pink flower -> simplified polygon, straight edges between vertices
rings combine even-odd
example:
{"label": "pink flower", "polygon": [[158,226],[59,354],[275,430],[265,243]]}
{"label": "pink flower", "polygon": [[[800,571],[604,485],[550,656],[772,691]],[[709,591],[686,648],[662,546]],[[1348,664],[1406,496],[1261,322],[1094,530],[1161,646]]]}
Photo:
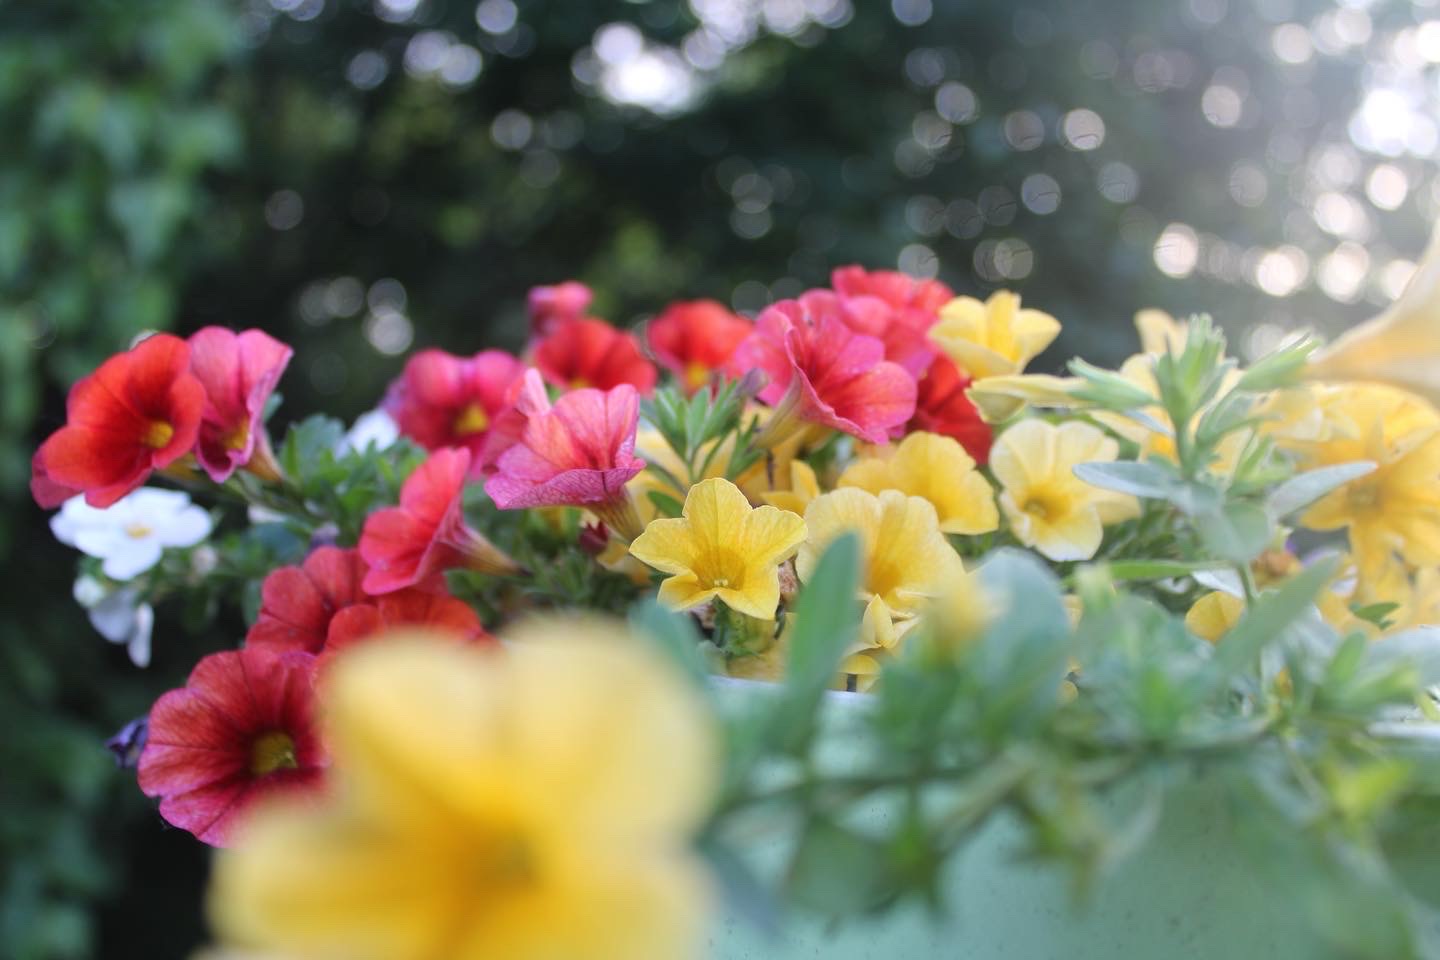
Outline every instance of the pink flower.
{"label": "pink flower", "polygon": [[653,364],[644,356],[634,335],[617,329],[599,319],[581,318],[561,323],[535,345],[533,353],[534,364],[548,382],[566,389],[594,388],[606,391],[621,384],[629,384],[647,395],[654,387],[659,376]]}
{"label": "pink flower", "polygon": [[498,458],[496,474],[486,481],[485,490],[501,509],[570,505],[588,507],[612,527],[628,535],[638,524],[624,484],[642,470],[646,463],[633,455],[639,411],[638,393],[626,383],[605,391],[584,388],[561,396],[553,406],[547,402],[536,371],[526,371],[527,387],[520,411],[528,417],[518,442]]}
{"label": "pink flower", "polygon": [[834,308],[845,322],[857,332],[880,339],[885,345],[887,359],[899,364],[916,377],[924,372],[937,352],[927,337],[928,330],[938,322],[938,309],[954,297],[949,287],[935,280],[919,280],[895,271],[868,271],[858,266],[837,268],[832,275]]}
{"label": "pink flower", "polygon": [[567,281],[553,286],[539,286],[531,289],[528,295],[527,304],[533,337],[545,337],[561,324],[584,316],[593,298],[591,290],[585,285],[576,281]]}
{"label": "pink flower", "polygon": [[379,595],[415,586],[450,568],[465,567],[495,574],[516,574],[522,568],[464,521],[462,510],[463,490],[472,459],[469,450],[444,448],[433,452],[407,479],[401,489],[399,506],[374,511],[366,520],[359,543],[359,553],[369,568],[361,584],[367,594]]}
{"label": "pink flower", "polygon": [[396,422],[402,434],[428,450],[450,447],[465,447],[473,453],[472,469],[477,473],[489,464],[485,453],[493,444],[492,435],[503,412],[514,402],[514,387],[524,369],[519,360],[501,350],[486,350],[466,359],[435,349],[418,352],[407,363],[401,377],[391,384],[382,407]]}
{"label": "pink flower", "polygon": [[828,307],[828,299],[808,296],[779,302],[766,309],[757,320],[755,332],[737,348],[728,368],[735,377],[758,368],[770,378],[759,398],[777,408],[765,430],[762,442],[777,443],[796,430],[802,421],[821,424],[873,443],[883,443],[915,413],[916,380],[899,364],[885,360],[885,346],[878,338],[858,334]]}
{"label": "pink flower", "polygon": [[202,329],[189,338],[191,372],[204,387],[206,396],[199,436],[195,449],[197,460],[215,483],[223,482],[238,468],[246,466],[263,478],[279,477],[261,421],[268,400],[293,354],[293,349],[255,328],[239,333],[213,325]]}

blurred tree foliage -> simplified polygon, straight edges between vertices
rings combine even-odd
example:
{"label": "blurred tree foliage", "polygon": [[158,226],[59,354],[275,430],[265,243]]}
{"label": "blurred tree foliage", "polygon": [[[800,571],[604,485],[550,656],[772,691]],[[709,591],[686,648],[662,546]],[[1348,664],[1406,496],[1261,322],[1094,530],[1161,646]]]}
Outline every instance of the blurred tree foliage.
{"label": "blurred tree foliage", "polygon": [[[0,335],[0,496],[0,550],[7,558],[0,658],[0,954],[17,957],[178,956],[201,936],[198,901],[205,856],[189,838],[164,832],[127,775],[111,772],[98,741],[183,677],[200,651],[232,644],[233,635],[186,641],[162,609],[153,668],[140,673],[102,643],[67,595],[74,567],[24,493],[30,450],[61,421],[64,387],[145,328],[259,325],[296,345],[285,409],[354,415],[373,404],[409,347],[436,344],[458,351],[522,344],[527,287],[574,276],[596,287],[598,312],[626,323],[679,296],[714,296],[748,310],[826,281],[830,268],[853,261],[935,274],[967,294],[1009,285],[1068,324],[1049,361],[1080,352],[1102,361],[1130,352],[1129,317],[1138,306],[1210,310],[1233,331],[1342,326],[1384,299],[1383,264],[1418,250],[1433,203],[1423,149],[1366,155],[1347,139],[1365,61],[1416,23],[1416,9],[1398,2],[1338,16],[1329,0],[1078,0],[983,4],[825,0],[593,0],[249,0],[0,0]],[[1315,282],[1332,247],[1362,241],[1367,259],[1356,287]],[[1401,176],[1400,202],[1365,203],[1366,178],[1379,160]]]}

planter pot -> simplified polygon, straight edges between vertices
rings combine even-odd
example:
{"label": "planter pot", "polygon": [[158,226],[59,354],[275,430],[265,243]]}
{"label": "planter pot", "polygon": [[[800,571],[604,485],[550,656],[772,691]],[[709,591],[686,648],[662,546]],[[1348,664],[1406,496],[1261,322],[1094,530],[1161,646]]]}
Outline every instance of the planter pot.
{"label": "planter pot", "polygon": [[[783,960],[820,957],[829,960],[957,958],[1039,960],[1114,960],[1118,958],[1314,960],[1339,956],[1310,928],[1293,897],[1256,877],[1233,830],[1228,797],[1199,779],[1171,790],[1149,843],[1102,878],[1087,902],[1077,904],[1066,872],[1058,867],[1018,861],[1024,838],[1016,824],[1003,816],[990,819],[947,867],[943,887],[946,911],[939,917],[916,903],[872,919],[861,918],[835,926],[804,916],[788,916],[778,931],[768,934],[726,904],[709,938],[711,960]],[[822,751],[843,765],[846,749],[852,756],[863,697],[837,694],[828,708]],[[791,849],[790,831],[772,830],[743,848],[752,869],[773,881]],[[720,686],[722,708],[741,711],[768,693],[763,685],[731,683]],[[882,824],[889,813],[879,802],[862,809],[855,825]]]}

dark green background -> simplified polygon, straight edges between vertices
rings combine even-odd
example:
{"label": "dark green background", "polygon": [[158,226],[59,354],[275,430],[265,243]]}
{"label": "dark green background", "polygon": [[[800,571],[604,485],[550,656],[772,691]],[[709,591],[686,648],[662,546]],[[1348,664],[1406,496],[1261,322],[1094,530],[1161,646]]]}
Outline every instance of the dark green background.
{"label": "dark green background", "polygon": [[[1382,159],[1349,145],[1346,125],[1398,32],[1413,30],[1424,10],[1404,2],[1373,4],[1368,37],[1292,65],[1279,62],[1271,40],[1282,22],[1334,35],[1336,6],[1321,0],[1060,0],[896,5],[855,0],[843,24],[786,31],[784,2],[730,4],[772,13],[708,75],[705,94],[669,117],[609,102],[577,81],[573,66],[605,23],[632,22],[653,44],[676,45],[700,23],[691,7],[668,0],[518,0],[518,26],[498,37],[478,28],[474,3],[425,0],[408,16],[379,16],[368,0],[0,0],[0,493],[0,549],[5,557],[0,648],[0,957],[180,957],[200,940],[205,851],[186,834],[165,830],[126,772],[115,772],[100,740],[182,679],[199,654],[235,643],[241,625],[189,638],[162,607],[152,668],[140,672],[96,634],[70,598],[75,554],[55,543],[24,489],[32,448],[62,420],[64,388],[143,329],[260,326],[296,346],[280,418],[320,410],[349,418],[371,407],[404,360],[372,345],[377,313],[392,332],[413,324],[414,345],[521,347],[526,288],[574,276],[594,286],[600,313],[626,324],[678,297],[713,296],[747,309],[825,281],[833,266],[939,262],[939,275],[962,293],[983,294],[1002,281],[990,252],[997,241],[1028,246],[1032,271],[1007,283],[1067,325],[1041,369],[1076,353],[1111,362],[1133,349],[1129,318],[1138,306],[1211,311],[1243,344],[1259,323],[1273,333],[1310,324],[1332,332],[1378,307],[1382,285],[1342,304],[1308,283],[1281,300],[1248,280],[1259,253],[1289,243],[1316,262],[1338,243],[1310,215],[1320,193],[1344,193],[1363,208],[1372,266],[1418,253],[1433,209],[1433,162],[1410,154],[1393,158],[1414,189],[1394,213],[1367,204],[1363,176]],[[1181,281],[1156,270],[1153,245],[1171,221],[1232,244],[1235,257]],[[475,82],[456,87],[405,70],[406,47],[428,30],[479,50],[484,66]],[[1096,150],[1073,150],[1058,132],[1066,112],[1084,106],[1104,117],[1105,139]],[[961,82],[979,103],[974,119],[951,126],[935,115],[937,87]],[[1201,97],[1215,83],[1241,91],[1244,109],[1234,127],[1207,122]],[[1044,216],[1023,203],[1022,182],[1039,172],[1060,185],[1059,209]],[[492,131],[505,110],[524,112],[533,134],[523,146],[502,147]],[[389,67],[385,80],[363,91],[346,77],[360,53]],[[1135,173],[1134,196],[1115,193],[1118,162]],[[499,122],[500,140],[525,122],[512,112]],[[1350,163],[1359,179],[1334,183]]]}

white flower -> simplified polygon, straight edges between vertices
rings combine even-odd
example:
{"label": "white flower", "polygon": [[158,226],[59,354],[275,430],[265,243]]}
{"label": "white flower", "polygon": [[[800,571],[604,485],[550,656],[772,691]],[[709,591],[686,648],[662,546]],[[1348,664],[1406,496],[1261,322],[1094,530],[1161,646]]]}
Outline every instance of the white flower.
{"label": "white flower", "polygon": [[139,602],[139,592],[130,588],[123,588],[112,593],[89,609],[89,619],[96,630],[110,642],[125,645],[131,660],[138,667],[148,667],[151,651],[151,637],[154,621],[154,609],[148,604]]}
{"label": "white flower", "polygon": [[399,439],[399,428],[394,419],[383,410],[376,409],[361,415],[346,434],[336,446],[335,453],[339,456],[351,451],[363,453],[372,446],[377,450],[385,450]]}
{"label": "white flower", "polygon": [[127,581],[149,569],[159,561],[165,547],[190,547],[204,540],[213,528],[211,518],[205,510],[192,504],[185,493],[152,488],[140,488],[104,510],[88,506],[80,496],[68,500],[50,522],[57,539],[103,561],[102,570],[107,577],[119,581]]}

